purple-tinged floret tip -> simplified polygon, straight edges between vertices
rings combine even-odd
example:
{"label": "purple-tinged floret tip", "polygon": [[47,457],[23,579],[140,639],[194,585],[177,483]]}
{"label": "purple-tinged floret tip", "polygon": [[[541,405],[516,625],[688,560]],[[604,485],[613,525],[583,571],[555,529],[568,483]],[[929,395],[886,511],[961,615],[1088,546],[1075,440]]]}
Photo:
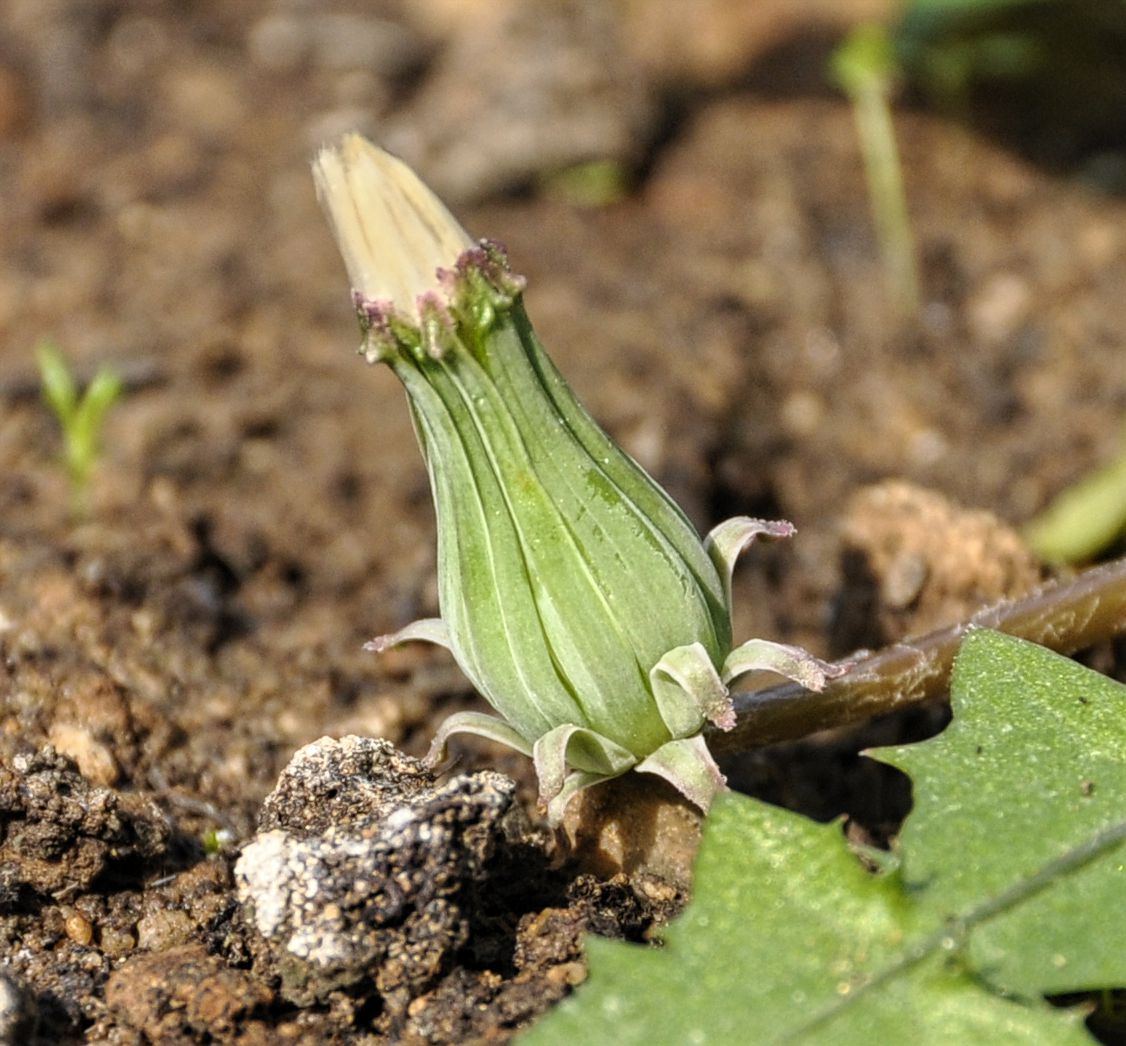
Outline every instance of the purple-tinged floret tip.
{"label": "purple-tinged floret tip", "polygon": [[766,525],[763,532],[765,536],[776,538],[791,538],[796,534],[797,529],[793,523],[785,520],[778,520],[776,521],[767,521]]}
{"label": "purple-tinged floret tip", "polygon": [[483,280],[505,303],[510,303],[526,288],[526,279],[510,270],[506,249],[496,241],[482,239],[479,244],[463,251],[452,268],[442,268],[438,270],[438,282],[451,301],[456,301],[460,288]]}
{"label": "purple-tinged floret tip", "polygon": [[352,295],[353,301],[363,336],[360,351],[369,363],[374,363],[384,359],[397,348],[398,342],[393,322],[396,318],[396,311],[392,301],[384,299],[370,299],[357,290],[353,290]]}
{"label": "purple-tinged floret tip", "polygon": [[491,284],[500,292],[513,299],[526,289],[526,278],[511,271],[506,248],[497,241],[482,239],[477,249],[480,258],[474,259],[480,271]]}
{"label": "purple-tinged floret tip", "polygon": [[366,297],[360,290],[352,290],[352,297],[356,312],[365,331],[372,329],[391,335],[391,319],[395,311],[393,303],[388,299],[374,299]]}

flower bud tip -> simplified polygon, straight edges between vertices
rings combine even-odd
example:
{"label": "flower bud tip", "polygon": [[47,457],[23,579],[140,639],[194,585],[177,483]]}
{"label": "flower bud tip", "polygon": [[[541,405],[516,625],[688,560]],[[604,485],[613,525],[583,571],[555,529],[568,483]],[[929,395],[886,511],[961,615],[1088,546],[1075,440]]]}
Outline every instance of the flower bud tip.
{"label": "flower bud tip", "polygon": [[417,298],[438,286],[438,270],[455,266],[462,253],[475,245],[460,224],[406,164],[355,133],[346,135],[337,145],[323,148],[312,165],[318,198],[327,215],[358,301],[387,303],[411,322],[419,321]]}

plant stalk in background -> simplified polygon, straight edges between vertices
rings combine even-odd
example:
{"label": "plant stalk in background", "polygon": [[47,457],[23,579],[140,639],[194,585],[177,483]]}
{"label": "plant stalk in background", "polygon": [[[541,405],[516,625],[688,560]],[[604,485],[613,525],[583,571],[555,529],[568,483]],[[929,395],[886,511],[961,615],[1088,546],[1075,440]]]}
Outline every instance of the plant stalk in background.
{"label": "plant stalk in background", "polygon": [[787,537],[794,529],[787,523],[737,518],[717,526],[703,542],[675,503],[588,415],[545,353],[523,309],[523,279],[511,273],[502,249],[486,241],[475,244],[409,168],[355,134],[316,159],[316,185],[347,266],[368,362],[385,361],[403,383],[430,479],[437,517],[440,619],[421,621],[373,642],[374,650],[418,638],[445,645],[500,718],[469,711],[448,718],[434,740],[430,758],[439,760],[450,735],[472,732],[532,756],[550,821],[557,824],[569,799],[583,788],[632,770],[661,775],[704,810],[724,783],[701,734],[707,723],[722,731],[735,725],[728,684],[745,673],[767,669],[816,690],[843,670],[795,648],[757,639],[732,648],[730,576],[737,554],[757,537]]}
{"label": "plant stalk in background", "polygon": [[891,41],[886,30],[878,24],[864,24],[855,29],[832,56],[831,70],[834,78],[851,100],[863,158],[872,214],[884,268],[886,285],[891,302],[901,317],[913,317],[918,309],[920,294],[916,255],[889,101],[898,70]]}

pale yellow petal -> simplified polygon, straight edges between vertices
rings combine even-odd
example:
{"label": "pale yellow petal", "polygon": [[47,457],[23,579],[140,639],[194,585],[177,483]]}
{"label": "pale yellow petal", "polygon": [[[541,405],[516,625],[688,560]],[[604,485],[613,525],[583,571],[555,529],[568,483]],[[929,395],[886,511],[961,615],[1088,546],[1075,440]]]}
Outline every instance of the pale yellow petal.
{"label": "pale yellow petal", "polygon": [[453,267],[461,253],[474,243],[441,202],[405,163],[355,133],[346,135],[339,144],[321,150],[313,165],[318,198],[328,217],[347,268],[352,287],[369,300],[388,300],[407,317],[417,319],[416,297],[437,287],[436,269]]}

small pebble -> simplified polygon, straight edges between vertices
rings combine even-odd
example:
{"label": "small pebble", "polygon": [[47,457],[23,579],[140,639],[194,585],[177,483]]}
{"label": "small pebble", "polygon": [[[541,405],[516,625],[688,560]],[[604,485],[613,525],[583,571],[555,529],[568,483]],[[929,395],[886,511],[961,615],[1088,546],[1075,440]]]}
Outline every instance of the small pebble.
{"label": "small pebble", "polygon": [[926,559],[917,553],[905,552],[892,560],[881,584],[881,593],[888,607],[894,610],[907,609],[919,595],[928,577],[929,569]]}
{"label": "small pebble", "polygon": [[138,921],[136,943],[139,948],[146,951],[164,951],[175,946],[188,943],[192,934],[192,920],[186,912],[173,909],[159,909],[147,913]]}
{"label": "small pebble", "polygon": [[166,116],[191,134],[215,142],[237,135],[247,120],[247,99],[238,78],[228,69],[215,65],[177,68],[166,73],[163,82]]}
{"label": "small pebble", "polygon": [[1029,313],[1033,305],[1033,292],[1027,281],[1014,273],[999,272],[987,279],[968,304],[968,317],[976,339],[989,343],[996,344],[1014,335]]}
{"label": "small pebble", "polygon": [[587,976],[586,965],[580,961],[574,961],[561,964],[550,968],[546,974],[547,980],[558,985],[577,986],[585,981]]}
{"label": "small pebble", "polygon": [[797,438],[807,437],[813,434],[821,424],[826,412],[826,404],[823,398],[811,390],[799,389],[789,394],[783,402],[780,411],[782,424],[790,434]]}
{"label": "small pebble", "polygon": [[48,739],[57,751],[73,760],[82,776],[94,784],[104,787],[112,787],[119,778],[120,770],[110,749],[96,738],[87,727],[70,723],[54,722],[48,731]]}
{"label": "small pebble", "polygon": [[89,946],[93,940],[94,928],[90,921],[79,912],[71,911],[66,916],[64,924],[67,936],[75,943],[84,946]]}
{"label": "small pebble", "polygon": [[136,937],[128,931],[123,931],[110,927],[105,927],[101,930],[99,944],[101,949],[104,954],[112,958],[126,955],[133,951],[137,944]]}

